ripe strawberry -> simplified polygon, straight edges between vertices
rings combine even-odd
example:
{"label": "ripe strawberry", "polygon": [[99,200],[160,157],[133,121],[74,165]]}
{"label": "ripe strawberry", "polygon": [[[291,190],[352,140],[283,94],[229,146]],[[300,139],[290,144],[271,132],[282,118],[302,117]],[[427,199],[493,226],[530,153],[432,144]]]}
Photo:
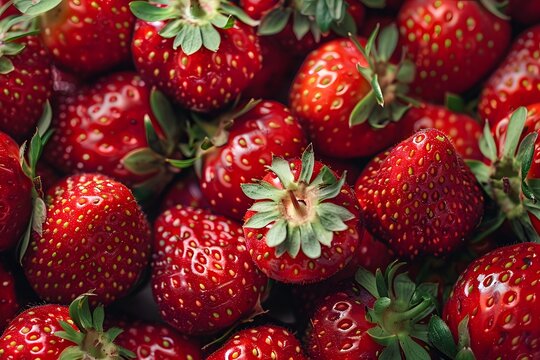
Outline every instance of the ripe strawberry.
{"label": "ripe strawberry", "polygon": [[[45,153],[46,160],[58,169],[67,174],[83,172],[99,172],[125,184],[133,189],[138,200],[145,200],[149,193],[157,193],[172,179],[173,173],[179,170],[167,165],[167,157],[179,155],[178,143],[180,132],[180,125],[163,96],[150,90],[137,74],[130,72],[121,72],[106,76],[68,96],[59,97],[53,124],[55,131]],[[146,125],[153,127],[157,140],[148,138]],[[167,129],[167,134],[163,133],[162,129]]]}
{"label": "ripe strawberry", "polygon": [[341,279],[349,278],[353,277],[359,267],[364,268],[371,272],[375,272],[378,268],[383,269],[388,267],[396,258],[392,250],[384,243],[373,237],[367,230],[363,228],[359,230],[360,236],[359,244],[353,257],[345,269],[338,273]]}
{"label": "ripe strawberry", "polygon": [[[499,156],[503,155],[504,150],[507,139],[508,131],[512,116],[510,112],[507,116],[499,120],[492,128],[492,134],[495,141],[495,145],[497,146],[497,152]],[[520,137],[520,142],[530,133],[540,130],[540,102],[526,106],[527,114]],[[536,170],[536,165],[531,168]]]}
{"label": "ripe strawberry", "polygon": [[[444,308],[444,317],[449,327],[438,324],[444,331],[446,343],[455,346],[450,332],[463,344],[468,348],[451,350],[447,355],[453,358],[460,349],[464,353],[472,351],[477,359],[494,359],[504,354],[506,358],[525,359],[535,359],[540,357],[540,350],[537,345],[540,334],[537,324],[540,319],[540,307],[536,306],[539,296],[537,275],[540,270],[539,254],[540,245],[532,243],[522,243],[497,249],[471,263],[463,273],[454,287],[451,296]],[[436,325],[432,319],[432,328]]]}
{"label": "ripe strawberry", "polygon": [[116,326],[124,330],[115,340],[117,344],[133,352],[138,360],[175,360],[180,359],[199,360],[203,359],[200,348],[194,341],[184,336],[177,333],[166,325],[138,322],[127,323],[121,322]]}
{"label": "ripe strawberry", "polygon": [[[135,18],[129,10],[129,0],[69,0],[60,2],[52,9],[47,11],[42,17],[42,38],[45,45],[49,50],[56,64],[62,68],[82,76],[88,76],[109,70],[117,65],[128,62],[130,58],[130,39],[135,22]],[[34,9],[31,8],[24,13],[34,14]]]}
{"label": "ripe strawberry", "polygon": [[262,325],[255,327],[242,330],[238,332],[222,346],[222,348],[208,356],[206,360],[222,360],[226,359],[249,360],[265,359],[286,360],[305,360],[306,358],[303,353],[300,343],[292,333],[281,327],[273,325]]}
{"label": "ripe strawberry", "polygon": [[412,84],[416,94],[424,100],[441,101],[444,97],[446,92],[461,93],[469,89],[491,71],[504,53],[510,41],[511,31],[510,23],[489,12],[480,2],[472,1],[407,0],[401,8],[398,17],[401,44],[406,47],[410,58],[414,61],[417,67],[417,76]]}
{"label": "ripe strawberry", "polygon": [[487,81],[480,97],[478,110],[480,115],[483,120],[488,120],[492,126],[512,111],[516,109],[520,106],[524,106],[540,102],[540,92],[537,90],[540,85],[540,73],[537,68],[540,67],[540,60],[537,55],[540,50],[540,25],[527,30],[515,39],[513,45],[505,59]]}
{"label": "ripe strawberry", "polygon": [[200,188],[198,179],[194,172],[188,172],[172,183],[168,190],[167,190],[163,196],[160,208],[162,212],[174,206],[179,205],[197,208],[202,208],[206,209],[211,207],[204,197]]}
{"label": "ripe strawberry", "polygon": [[249,105],[237,115],[233,115],[224,119],[214,137],[214,147],[204,154],[202,160],[200,182],[202,192],[215,211],[238,220],[242,219],[251,202],[241,191],[240,184],[250,181],[255,178],[261,178],[266,172],[266,166],[272,162],[272,155],[287,157],[298,157],[306,146],[305,136],[299,123],[284,105],[273,101],[263,101],[252,107]]}
{"label": "ripe strawberry", "polygon": [[445,107],[427,103],[423,103],[421,106],[410,109],[405,115],[402,120],[404,132],[407,137],[417,132],[422,129],[434,128],[439,130],[445,134],[451,140],[459,154],[465,159],[472,159],[482,161],[484,157],[479,147],[479,140],[482,134],[482,128],[478,122],[472,118],[466,115],[453,112]]}
{"label": "ripe strawberry", "polygon": [[150,230],[146,219],[127,187],[105,176],[96,174],[81,174],[65,178],[47,193],[47,216],[43,226],[42,235],[35,233],[22,262],[27,279],[38,295],[44,300],[67,304],[82,292],[94,289],[96,296],[92,297],[92,302],[108,304],[128,294],[148,263],[151,245]]}
{"label": "ripe strawberry", "polygon": [[[395,27],[390,27],[383,30],[378,42],[382,46],[377,53],[345,39],[334,40],[323,45],[307,57],[295,78],[290,94],[291,110],[304,124],[318,154],[335,157],[346,158],[372,155],[397,141],[398,129],[393,122],[398,121],[409,106],[409,99],[404,95],[407,91],[407,83],[412,80],[414,70],[410,62],[394,65],[388,62],[397,44],[397,31]],[[361,39],[360,43],[365,43],[366,39]],[[378,34],[374,31],[372,38]]]}
{"label": "ripe strawberry", "polygon": [[247,196],[256,201],[246,214],[243,228],[249,251],[256,265],[271,278],[286,283],[311,283],[326,279],[345,267],[352,257],[358,245],[357,227],[359,212],[352,190],[345,183],[345,176],[338,180],[333,172],[321,163],[315,161],[312,148],[308,147],[302,156],[302,160],[296,159],[289,162],[279,157],[274,157],[268,173],[262,180],[252,184],[242,184],[242,189]]}
{"label": "ripe strawberry", "polygon": [[365,181],[365,176],[361,176],[356,186],[358,199],[362,208],[367,227],[376,237],[388,242],[391,248],[401,257],[414,258],[421,254],[446,255],[457,247],[478,225],[483,214],[483,198],[480,188],[471,172],[448,138],[441,132],[435,129],[428,129],[419,132],[405,140],[389,151],[388,156],[382,160],[378,159],[370,167],[378,169],[372,179]]}
{"label": "ripe strawberry", "polygon": [[43,112],[44,106],[51,94],[53,85],[50,68],[51,64],[51,59],[40,40],[34,36],[28,36],[20,37],[20,24],[9,26],[8,21],[15,21],[9,17],[0,21],[0,37],[2,41],[0,47],[0,131],[5,132],[19,142],[23,142],[34,132],[40,116]]}
{"label": "ripe strawberry", "polygon": [[[132,10],[139,19],[136,25],[132,43],[132,51],[137,70],[148,83],[156,86],[180,105],[194,111],[207,112],[220,108],[236,98],[260,69],[262,60],[258,39],[253,30],[229,15],[234,15],[244,22],[253,24],[253,20],[247,17],[240,9],[225,1],[204,2],[204,6],[186,6],[183,1],[171,0],[161,1],[159,7],[144,1],[135,1],[130,4]],[[182,11],[174,10],[178,6]]]}
{"label": "ripe strawberry", "polygon": [[311,360],[336,360],[389,358],[394,359],[422,360],[431,358],[423,345],[427,342],[425,318],[436,308],[433,296],[437,288],[430,284],[415,285],[406,274],[399,270],[400,264],[393,264],[384,274],[379,269],[375,275],[361,268],[357,274],[356,282],[347,283],[344,289],[333,292],[321,299],[310,321],[311,326],[307,335],[309,354]]}
{"label": "ripe strawberry", "polygon": [[19,304],[17,299],[17,295],[15,285],[15,280],[13,276],[9,270],[0,262],[0,333],[2,332],[11,319],[15,317],[19,309]]}
{"label": "ripe strawberry", "polygon": [[212,215],[209,211],[178,206],[160,214],[154,225],[155,232],[154,239],[155,246],[152,273],[153,294],[165,321],[181,332],[188,334],[207,334],[216,332],[229,327],[252,312],[265,288],[266,279],[253,264],[247,250],[240,225],[220,216]]}
{"label": "ripe strawberry", "polygon": [[69,307],[60,305],[49,304],[32,307],[19,315],[11,322],[0,338],[0,357],[7,359],[65,360],[70,359],[104,359],[117,360],[134,357],[133,353],[113,343],[114,339],[122,330],[114,327],[104,332],[103,327],[104,311],[102,306],[95,309],[92,313],[88,304],[88,296],[81,296],[74,300]]}
{"label": "ripe strawberry", "polygon": [[355,182],[362,170],[362,159],[348,159],[336,158],[325,156],[317,156],[317,160],[325,164],[333,171],[339,176],[345,175],[347,184],[352,186]]}

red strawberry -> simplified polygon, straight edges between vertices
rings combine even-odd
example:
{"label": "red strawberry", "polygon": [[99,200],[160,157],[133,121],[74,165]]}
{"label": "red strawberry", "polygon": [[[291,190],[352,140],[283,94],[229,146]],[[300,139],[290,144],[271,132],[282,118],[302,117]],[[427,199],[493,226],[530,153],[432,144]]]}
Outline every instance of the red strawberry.
{"label": "red strawberry", "polygon": [[472,173],[447,137],[441,132],[435,129],[427,129],[417,133],[390,150],[386,158],[373,166],[379,168],[373,179],[357,184],[357,196],[363,210],[367,228],[377,237],[388,242],[393,250],[401,257],[414,258],[420,254],[446,255],[457,247],[478,225],[483,214],[483,195]]}
{"label": "red strawberry", "polygon": [[140,19],[136,25],[132,45],[132,51],[137,69],[143,78],[151,84],[155,85],[177,103],[193,111],[206,112],[221,108],[236,98],[249,84],[251,80],[261,67],[262,58],[257,36],[250,27],[229,16],[233,14],[240,17],[242,21],[253,24],[253,20],[249,18],[233,5],[220,0],[205,4],[204,8],[197,6],[186,7],[185,12],[175,11],[171,17],[171,10],[176,7],[185,7],[184,3],[176,0],[166,0],[155,6],[145,1],[135,1],[130,4],[132,10]]}
{"label": "red strawberry", "polygon": [[402,121],[404,123],[403,128],[408,130],[404,133],[407,137],[422,129],[433,128],[437,129],[444,133],[453,143],[458,153],[465,159],[472,159],[482,161],[484,157],[479,147],[479,140],[482,134],[482,128],[478,122],[472,118],[466,115],[453,112],[445,107],[427,103],[423,103],[421,106],[410,109],[405,115]]}
{"label": "red strawberry", "polygon": [[300,343],[292,333],[281,327],[273,325],[262,325],[237,332],[234,336],[223,345],[222,348],[208,356],[206,360],[253,360],[262,359],[285,360],[305,360],[306,358],[303,353]]}
{"label": "red strawberry", "polygon": [[352,277],[360,266],[371,272],[375,272],[378,268],[383,269],[388,267],[396,258],[392,250],[388,246],[388,245],[374,238],[367,230],[363,228],[359,230],[360,236],[359,244],[356,251],[347,267],[339,273],[342,279]]}
{"label": "red strawberry", "polygon": [[245,194],[256,201],[246,214],[244,228],[248,249],[256,265],[272,279],[289,283],[311,283],[326,279],[345,267],[352,257],[358,245],[357,225],[359,213],[352,190],[345,183],[345,176],[338,180],[333,172],[321,163],[314,160],[313,150],[310,146],[303,154],[302,159],[287,161],[278,157],[273,158],[269,173],[259,182],[252,184],[241,184]]}
{"label": "red strawberry", "polygon": [[540,3],[535,1],[523,0],[509,0],[508,5],[507,12],[512,19],[522,24],[528,25],[532,25],[540,23]]}
{"label": "red strawberry", "polygon": [[483,120],[488,120],[492,126],[512,111],[523,105],[524,106],[531,104],[540,102],[540,93],[538,89],[540,85],[540,73],[538,70],[540,66],[540,60],[538,56],[538,51],[540,51],[540,25],[529,29],[515,39],[513,45],[505,59],[487,81],[480,97],[478,110],[480,115]]}
{"label": "red strawberry", "polygon": [[17,36],[20,29],[12,28],[6,28],[6,23],[9,19],[1,20],[0,38],[4,39],[0,45],[0,104],[0,130],[8,134],[19,142],[23,142],[34,132],[44,108],[45,103],[51,94],[53,85],[50,68],[51,60],[39,38],[30,36],[10,40],[12,36]]}
{"label": "red strawberry", "polygon": [[433,297],[436,287],[430,284],[415,285],[404,272],[399,271],[400,265],[392,265],[384,274],[378,269],[376,276],[364,269],[358,270],[357,282],[347,283],[343,290],[339,290],[321,299],[310,321],[311,326],[307,334],[310,360],[341,360],[385,358],[415,360],[429,360],[430,356],[423,346],[427,341],[426,333],[427,325],[423,324],[424,320],[435,308]]}
{"label": "red strawberry", "polygon": [[37,166],[36,171],[40,179],[42,189],[44,193],[45,193],[57,183],[60,179],[59,174],[48,164],[43,161],[40,161]]}
{"label": "red strawberry", "polygon": [[[377,56],[368,50],[355,45],[352,41],[343,39],[328,42],[313,52],[306,58],[295,79],[290,93],[291,109],[298,118],[303,121],[316,150],[320,154],[335,157],[346,158],[372,155],[397,141],[398,129],[392,122],[397,121],[408,108],[409,99],[404,96],[407,90],[406,82],[411,82],[414,70],[411,63],[406,62],[398,66],[391,64],[389,60],[397,44],[397,31],[394,26],[384,29],[379,39],[379,44],[384,44]],[[365,43],[366,39],[361,39],[360,43]],[[372,85],[378,90],[373,90]]]}
{"label": "red strawberry", "polygon": [[247,250],[240,225],[220,216],[213,215],[205,210],[195,209],[178,205],[160,215],[154,224],[155,232],[155,245],[152,272],[153,295],[160,309],[163,319],[178,330],[187,334],[204,334],[213,333],[229,327],[253,311],[265,289],[266,279],[253,264]]}
{"label": "red strawberry", "polygon": [[425,100],[442,101],[446,92],[461,93],[469,89],[490,72],[501,58],[510,42],[511,28],[508,22],[489,12],[480,2],[472,1],[407,0],[401,8],[398,16],[401,44],[406,47],[409,55],[418,68],[413,87],[417,95]]}
{"label": "red strawberry", "polygon": [[187,206],[195,208],[210,208],[209,204],[204,197],[200,188],[198,180],[194,172],[189,172],[172,183],[168,190],[167,190],[163,196],[160,208],[162,212],[177,205]]}
{"label": "red strawberry", "polygon": [[7,270],[4,265],[0,261],[0,332],[2,331],[12,318],[14,318],[17,313],[19,309],[19,304],[17,299],[17,295],[15,285],[15,280],[11,272]]}
{"label": "red strawberry", "polygon": [[117,65],[128,62],[130,58],[130,40],[135,20],[129,9],[130,0],[66,0],[47,12],[42,18],[42,39],[52,55],[56,64],[65,69],[83,76],[87,76],[108,70]]}
{"label": "red strawberry", "polygon": [[0,222],[0,251],[3,251],[14,246],[23,234],[28,223],[32,212],[32,181],[22,169],[20,159],[19,148],[15,141],[5,134],[0,132]]}
{"label": "red strawberry", "polygon": [[242,8],[246,13],[247,15],[256,20],[259,20],[265,16],[266,14],[277,6],[282,6],[284,2],[283,0],[240,0],[239,3]]}
{"label": "red strawberry", "polygon": [[24,359],[47,360],[70,359],[106,359],[117,360],[134,357],[133,353],[113,343],[114,339],[122,330],[114,327],[104,332],[103,325],[104,309],[100,306],[91,313],[87,296],[81,296],[74,300],[70,307],[50,304],[32,307],[19,315],[11,322],[0,338],[0,357],[7,359]]}
{"label": "red strawberry", "polygon": [[[460,351],[474,353],[476,359],[495,359],[505,353],[509,358],[522,359],[535,359],[540,357],[540,349],[537,344],[540,334],[537,324],[540,319],[540,308],[537,303],[539,296],[537,275],[540,271],[539,251],[540,245],[532,243],[523,243],[497,249],[471,263],[462,274],[453,289],[451,296],[444,308],[444,317],[455,339],[460,339],[460,344],[470,347]],[[449,354],[453,359],[457,350]],[[448,328],[443,326],[443,328],[448,335]]]}
{"label": "red strawberry", "polygon": [[35,233],[23,260],[23,268],[28,280],[38,295],[45,300],[61,303],[68,303],[83,292],[95,289],[96,296],[92,297],[92,302],[108,304],[128,294],[147,265],[151,247],[150,230],[146,219],[127,187],[103,175],[91,174],[81,174],[63,179],[47,195],[47,216],[43,226],[42,235]]}
{"label": "red strawberry", "polygon": [[[509,125],[511,121],[512,114],[510,112],[507,116],[499,120],[492,128],[492,132],[497,148],[497,152],[499,156],[503,155],[504,150],[507,139]],[[540,130],[540,102],[526,106],[527,114],[523,129],[520,136],[520,142],[530,133]],[[540,168],[533,166],[530,170],[540,172]],[[532,177],[537,178],[537,175]]]}
{"label": "red strawberry", "polygon": [[176,360],[180,359],[201,360],[202,356],[200,348],[194,341],[177,333],[166,325],[138,322],[128,323],[124,322],[120,322],[117,327],[125,331],[117,337],[115,343],[133,352],[138,360]]}
{"label": "red strawberry", "polygon": [[215,147],[211,149],[203,156],[200,182],[203,193],[215,211],[235,219],[241,220],[251,202],[241,191],[240,184],[250,181],[255,178],[261,178],[266,173],[266,166],[270,164],[273,156],[296,157],[300,155],[306,145],[305,135],[296,119],[283,104],[272,101],[263,101],[249,109],[241,110],[241,114],[225,118],[214,138]]}
{"label": "red strawberry", "polygon": [[81,80],[74,75],[70,73],[64,71],[55,66],[52,66],[53,87],[55,98],[62,96],[68,96],[76,92],[81,86]]}
{"label": "red strawberry", "polygon": [[349,185],[353,185],[356,180],[361,172],[363,165],[362,166],[363,159],[348,159],[336,158],[325,156],[318,156],[318,160],[323,163],[327,165],[331,170],[335,172],[340,176],[345,175],[346,177],[346,181]]}

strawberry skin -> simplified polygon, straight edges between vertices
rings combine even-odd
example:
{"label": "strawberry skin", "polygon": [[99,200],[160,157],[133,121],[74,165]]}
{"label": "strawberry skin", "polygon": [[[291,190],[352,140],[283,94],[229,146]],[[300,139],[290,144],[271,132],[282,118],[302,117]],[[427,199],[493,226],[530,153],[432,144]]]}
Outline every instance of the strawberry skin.
{"label": "strawberry skin", "polygon": [[262,58],[257,36],[251,28],[237,21],[234,26],[226,30],[218,29],[221,37],[221,43],[216,53],[204,48],[188,56],[180,48],[173,50],[173,39],[162,38],[158,33],[164,26],[164,22],[156,22],[150,23],[138,20],[136,24],[132,44],[132,52],[137,70],[148,83],[156,86],[177,103],[191,110],[202,112],[207,112],[220,108],[237,97],[243,89],[247,87],[254,76],[261,68]]}
{"label": "strawberry skin", "polygon": [[483,214],[483,197],[479,186],[470,170],[447,137],[441,132],[435,129],[428,129],[419,132],[402,142],[392,149],[384,160],[379,159],[369,166],[378,170],[371,180],[365,181],[364,175],[356,186],[358,199],[363,210],[367,227],[376,237],[388,242],[391,248],[401,257],[414,258],[420,254],[427,253],[439,256],[445,255],[455,249],[462,241],[478,224]]}
{"label": "strawberry skin", "polygon": [[108,70],[119,64],[129,61],[130,57],[130,41],[135,19],[129,8],[129,0],[65,0],[52,10],[46,13],[42,22],[42,39],[52,55],[56,64],[71,72],[86,76]]}
{"label": "strawberry skin", "polygon": [[138,360],[175,360],[180,359],[199,360],[203,359],[200,348],[194,341],[177,333],[166,325],[138,322],[129,323],[121,322],[117,326],[125,331],[116,338],[115,343],[135,353]]}
{"label": "strawberry skin", "polygon": [[19,54],[9,57],[14,66],[14,70],[6,74],[0,75],[0,130],[8,134],[20,143],[27,139],[34,131],[42,113],[44,104],[51,95],[53,87],[53,82],[51,72],[51,59],[40,40],[34,36],[28,36],[15,41],[26,46]]}
{"label": "strawberry skin", "polygon": [[539,258],[540,245],[533,243],[522,243],[497,249],[471,263],[458,280],[444,309],[444,317],[456,340],[458,333],[458,324],[468,315],[468,329],[470,336],[470,345],[477,359],[495,359],[506,353],[504,359],[536,359],[540,357],[540,349],[538,345],[540,334],[537,324],[540,320],[540,308],[538,304],[538,274],[540,270],[540,262]]}
{"label": "strawberry skin", "polygon": [[255,360],[262,359],[285,360],[304,360],[308,359],[303,354],[300,343],[293,334],[284,328],[273,325],[264,325],[239,331],[218,350],[207,357],[206,360]]}
{"label": "strawberry skin", "polygon": [[485,76],[496,64],[510,43],[511,29],[509,23],[490,13],[478,1],[407,0],[401,8],[398,17],[401,44],[407,48],[407,52],[417,66],[417,75],[412,87],[418,96],[425,100],[442,101],[446,92],[461,93],[469,89]]}
{"label": "strawberry skin", "polygon": [[15,141],[5,134],[0,131],[0,240],[0,252],[12,248],[19,240],[25,230],[30,218],[32,209],[32,182],[23,171],[20,160],[19,148]]}
{"label": "strawberry skin", "polygon": [[205,154],[202,160],[202,167],[200,182],[202,192],[215,211],[237,220],[241,220],[251,202],[242,192],[240,184],[248,182],[255,178],[262,178],[266,172],[266,166],[271,164],[273,155],[287,157],[298,157],[307,145],[304,133],[299,123],[284,105],[274,101],[263,101],[243,115],[235,119],[233,125],[228,131],[228,139],[224,145],[215,147]]}
{"label": "strawberry skin", "polygon": [[187,172],[171,184],[169,188],[163,196],[160,208],[162,212],[177,205],[181,205],[196,208],[210,208],[209,204],[204,197],[201,190],[198,179],[194,172]]}
{"label": "strawberry skin", "polygon": [[153,295],[160,309],[162,317],[171,325],[182,333],[193,335],[208,334],[227,328],[253,311],[265,289],[266,278],[253,264],[247,250],[240,225],[226,218],[211,214],[208,210],[195,209],[178,205],[160,215],[154,225],[154,256],[152,268]]}
{"label": "strawberry skin", "polygon": [[478,144],[482,134],[482,128],[479,123],[467,115],[453,112],[445,107],[427,103],[424,103],[420,106],[411,108],[404,116],[402,120],[404,129],[408,129],[405,138],[411,135],[422,129],[433,128],[440,130],[451,140],[459,154],[465,159],[472,159],[482,161],[484,157],[481,152]]}
{"label": "strawberry skin", "polygon": [[150,254],[151,241],[149,225],[144,215],[127,187],[105,176],[96,174],[80,174],[61,180],[54,189],[50,190],[47,197],[47,217],[44,223],[42,237],[35,233],[23,259],[23,267],[28,280],[38,295],[44,300],[62,303],[68,303],[82,293],[94,289],[96,295],[91,298],[92,302],[108,304],[128,294],[147,265]]}
{"label": "strawberry skin", "polygon": [[29,359],[52,360],[58,360],[63,350],[73,344],[68,341],[52,335],[56,332],[62,330],[59,321],[64,321],[75,327],[73,322],[69,314],[69,310],[67,306],[48,304],[31,308],[18,315],[8,326],[0,338],[0,357],[7,359]]}
{"label": "strawberry skin", "polygon": [[4,329],[11,319],[15,317],[19,309],[15,285],[15,280],[13,276],[9,270],[0,262],[0,333]]}
{"label": "strawberry skin", "polygon": [[389,146],[397,140],[397,128],[395,124],[391,124],[381,129],[373,129],[368,122],[351,127],[349,125],[349,117],[356,104],[371,90],[370,84],[360,73],[356,68],[357,64],[366,68],[368,62],[350,40],[339,39],[328,42],[309,54],[301,67],[294,80],[290,94],[291,110],[302,122],[312,141],[317,154],[343,158],[369,156]]}
{"label": "strawberry skin", "polygon": [[505,59],[487,81],[480,97],[478,110],[482,120],[487,119],[492,127],[501,119],[520,106],[524,106],[535,103],[540,102],[540,93],[538,89],[540,85],[540,74],[537,70],[540,65],[540,61],[538,57],[538,51],[540,51],[540,25],[529,29],[515,39],[513,45]]}
{"label": "strawberry skin", "polygon": [[149,175],[137,175],[125,168],[121,161],[132,150],[148,147],[145,133],[144,116],[153,114],[150,105],[150,90],[137,74],[132,72],[122,72],[105,76],[92,85],[81,88],[73,94],[67,96],[59,97],[53,121],[54,133],[45,150],[45,159],[52,165],[66,174],[82,172],[100,172],[130,186],[147,179]]}

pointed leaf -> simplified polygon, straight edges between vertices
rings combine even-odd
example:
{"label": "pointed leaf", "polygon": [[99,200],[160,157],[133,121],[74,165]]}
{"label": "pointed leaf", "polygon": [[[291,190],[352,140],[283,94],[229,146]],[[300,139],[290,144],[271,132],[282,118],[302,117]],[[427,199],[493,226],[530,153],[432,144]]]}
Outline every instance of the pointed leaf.
{"label": "pointed leaf", "polygon": [[302,161],[302,167],[301,172],[299,178],[299,182],[309,183],[313,175],[313,171],[315,162],[314,154],[312,144],[309,144],[307,148],[303,152],[301,163]]}
{"label": "pointed leaf", "polygon": [[301,247],[302,251],[308,258],[313,259],[318,259],[321,255],[321,246],[311,225],[311,223],[308,223],[300,227],[301,243]]}
{"label": "pointed leaf", "polygon": [[33,214],[31,224],[32,222],[32,229],[40,236],[42,236],[42,225],[46,219],[46,205],[44,201],[40,197],[36,197],[33,202],[34,203]]}
{"label": "pointed leaf", "polygon": [[322,202],[322,201],[332,199],[336,197],[341,191],[345,182],[345,177],[342,176],[336,183],[326,186],[325,186],[320,189],[319,196],[319,201]]}
{"label": "pointed leaf", "polygon": [[405,335],[398,336],[401,348],[405,356],[405,360],[431,360],[429,353],[419,344],[410,337]]}
{"label": "pointed leaf", "polygon": [[406,303],[404,304],[409,304],[411,300],[416,289],[416,284],[410,279],[406,273],[399,273],[395,278],[393,285],[394,290],[396,298],[401,302]]}
{"label": "pointed leaf", "polygon": [[[155,117],[166,137],[167,143],[174,144],[178,141],[180,130],[179,122],[175,115],[173,107],[165,95],[161,92],[155,89],[153,89],[150,95],[150,100],[152,111]],[[148,124],[153,127],[151,119],[145,120],[145,124]],[[155,128],[154,133],[156,133]]]}
{"label": "pointed leaf", "polygon": [[415,77],[416,67],[414,63],[408,59],[404,59],[399,66],[396,76],[397,80],[402,83],[408,84],[412,83]]}
{"label": "pointed leaf", "polygon": [[364,5],[370,8],[375,9],[384,9],[386,5],[386,0],[360,0]]}
{"label": "pointed leaf", "polygon": [[159,31],[159,35],[165,38],[174,38],[179,33],[182,28],[184,24],[183,23],[180,19],[176,19],[169,22],[160,30]]}
{"label": "pointed leaf", "polygon": [[483,131],[483,135],[480,141],[480,149],[483,155],[487,158],[493,162],[497,159],[497,147],[494,139],[488,122],[486,121]]}
{"label": "pointed leaf", "polygon": [[286,25],[289,20],[291,13],[289,9],[284,9],[279,7],[269,12],[262,20],[258,28],[258,35],[274,35],[280,33],[284,29]]}
{"label": "pointed leaf", "polygon": [[164,164],[164,158],[149,148],[141,148],[132,151],[127,154],[121,161],[124,167],[130,172],[134,174],[141,175],[145,175],[154,173],[158,171]]}
{"label": "pointed leaf", "polygon": [[177,159],[165,159],[166,162],[174,167],[182,169],[184,168],[188,168],[192,166],[194,166],[193,165],[197,159],[198,158],[193,158],[191,159],[185,159],[181,160]]}
{"label": "pointed leaf", "polygon": [[251,206],[249,210],[257,212],[266,212],[275,210],[279,205],[276,202],[272,201],[260,201],[256,202]]}
{"label": "pointed leaf", "polygon": [[223,29],[228,29],[234,26],[234,17],[233,17],[229,15],[227,16],[220,13],[218,13],[209,21],[216,27]]}
{"label": "pointed leaf", "polygon": [[514,157],[524,128],[525,122],[527,118],[527,109],[522,106],[513,112],[511,116],[508,124],[507,133],[507,137],[504,146],[503,156],[507,158]]}
{"label": "pointed leaf", "polygon": [[452,359],[456,356],[457,350],[452,334],[449,328],[445,322],[438,316],[435,315],[430,318],[429,324],[429,328],[428,335],[430,343],[432,344],[440,351],[446,356]]}
{"label": "pointed leaf", "polygon": [[255,200],[272,200],[276,202],[280,200],[286,194],[286,190],[277,189],[270,184],[264,181],[258,183],[248,184],[241,184],[241,188],[244,194],[249,198]]}
{"label": "pointed leaf", "polygon": [[401,353],[399,345],[399,342],[397,340],[390,342],[390,344],[386,346],[380,355],[379,354],[378,360],[401,360]]}
{"label": "pointed leaf", "polygon": [[0,56],[0,74],[4,75],[9,73],[14,70],[14,66],[11,60],[4,56]]}
{"label": "pointed leaf", "polygon": [[284,189],[288,189],[294,181],[294,176],[292,173],[289,162],[279,157],[273,157],[271,166],[267,168],[272,171],[279,179]]}
{"label": "pointed leaf", "polygon": [[356,104],[350,115],[349,120],[349,125],[352,126],[358,125],[364,123],[368,119],[369,115],[377,104],[376,96],[372,88],[357,104]]}
{"label": "pointed leaf", "polygon": [[266,236],[266,244],[270,247],[275,247],[279,245],[285,241],[287,236],[287,221],[284,219],[280,219],[273,224],[268,232]]}
{"label": "pointed leaf", "polygon": [[384,106],[384,96],[382,92],[382,90],[378,81],[378,75],[374,74],[371,80],[371,86],[375,95],[375,98],[377,102],[380,106]]}
{"label": "pointed leaf", "polygon": [[[147,1],[132,1],[129,5],[132,13],[138,18],[148,22],[162,21],[175,18],[174,9],[172,6],[166,7],[159,7],[154,5]],[[54,0],[59,2],[62,0]]]}
{"label": "pointed leaf", "polygon": [[180,44],[183,52],[187,55],[191,55],[198,51],[202,47],[203,43],[201,31],[200,27],[188,25],[183,27],[184,35],[183,40]]}
{"label": "pointed leaf", "polygon": [[250,217],[244,224],[244,228],[251,228],[258,229],[263,228],[275,221],[279,219],[279,213],[278,209],[273,211],[257,213]]}
{"label": "pointed leaf", "polygon": [[97,330],[99,332],[103,332],[103,326],[105,315],[104,309],[103,306],[98,306],[94,309],[93,316],[93,328]]}
{"label": "pointed leaf", "polygon": [[15,0],[13,4],[20,11],[24,14],[31,16],[36,16],[44,13],[54,8],[60,4],[62,0]]}
{"label": "pointed leaf", "polygon": [[218,50],[221,42],[221,37],[218,31],[217,31],[212,25],[208,24],[200,28],[202,36],[203,45],[207,49],[214,52]]}
{"label": "pointed leaf", "polygon": [[227,14],[232,15],[243,23],[248,25],[252,27],[259,25],[259,22],[255,20],[250,17],[240,8],[229,1],[222,1],[220,7],[223,13]]}
{"label": "pointed leaf", "polygon": [[294,260],[298,254],[300,250],[301,244],[301,235],[299,227],[288,225],[288,231],[289,237],[288,241],[285,242],[286,246],[286,251]]}
{"label": "pointed leaf", "polygon": [[521,179],[525,180],[528,174],[532,164],[534,156],[535,148],[535,144],[538,137],[538,133],[536,132],[529,133],[522,141],[519,147],[517,155],[517,160],[520,165],[521,163]]}
{"label": "pointed leaf", "polygon": [[332,31],[341,36],[342,37],[346,37],[350,34],[357,34],[357,26],[354,18],[347,10],[344,15],[342,20],[337,22],[333,22],[331,27]]}
{"label": "pointed leaf", "polygon": [[393,23],[383,28],[378,37],[377,42],[377,48],[379,56],[382,61],[388,61],[392,56],[397,46],[398,42],[399,33],[396,25],[397,24]]}
{"label": "pointed leaf", "polygon": [[308,17],[304,15],[299,12],[295,11],[293,14],[293,31],[295,35],[296,39],[301,39],[309,32],[310,28],[310,22]]}
{"label": "pointed leaf", "polygon": [[364,288],[372,295],[376,298],[378,298],[379,294],[377,289],[375,276],[371,272],[367,270],[360,266],[355,275],[356,282]]}
{"label": "pointed leaf", "polygon": [[353,220],[356,217],[348,209],[342,206],[329,202],[325,202],[317,205],[317,213],[321,216],[322,213],[323,215],[330,214],[335,216],[344,221]]}
{"label": "pointed leaf", "polygon": [[50,127],[52,120],[52,109],[49,101],[46,101],[44,107],[43,112],[38,123],[38,134],[42,137],[43,137]]}
{"label": "pointed leaf", "polygon": [[380,24],[377,24],[375,28],[370,35],[366,44],[365,47],[366,60],[370,61],[369,60],[370,55],[373,48],[374,42],[378,35],[380,27]]}
{"label": "pointed leaf", "polygon": [[328,230],[323,227],[320,221],[314,221],[316,222],[312,223],[313,229],[316,234],[317,234],[319,243],[325,246],[330,247],[333,239],[333,231]]}
{"label": "pointed leaf", "polygon": [[[332,15],[330,9],[326,5],[326,0],[318,0],[316,7],[315,20],[320,30],[324,33],[328,32],[333,21]],[[333,0],[328,0],[331,1]]]}

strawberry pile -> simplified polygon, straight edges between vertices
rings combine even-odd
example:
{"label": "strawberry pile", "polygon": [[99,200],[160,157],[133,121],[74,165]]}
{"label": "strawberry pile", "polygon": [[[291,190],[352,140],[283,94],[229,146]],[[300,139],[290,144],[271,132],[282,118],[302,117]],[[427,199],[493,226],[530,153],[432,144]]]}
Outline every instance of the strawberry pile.
{"label": "strawberry pile", "polygon": [[540,0],[0,0],[0,360],[203,360],[432,360],[540,360],[540,189]]}

